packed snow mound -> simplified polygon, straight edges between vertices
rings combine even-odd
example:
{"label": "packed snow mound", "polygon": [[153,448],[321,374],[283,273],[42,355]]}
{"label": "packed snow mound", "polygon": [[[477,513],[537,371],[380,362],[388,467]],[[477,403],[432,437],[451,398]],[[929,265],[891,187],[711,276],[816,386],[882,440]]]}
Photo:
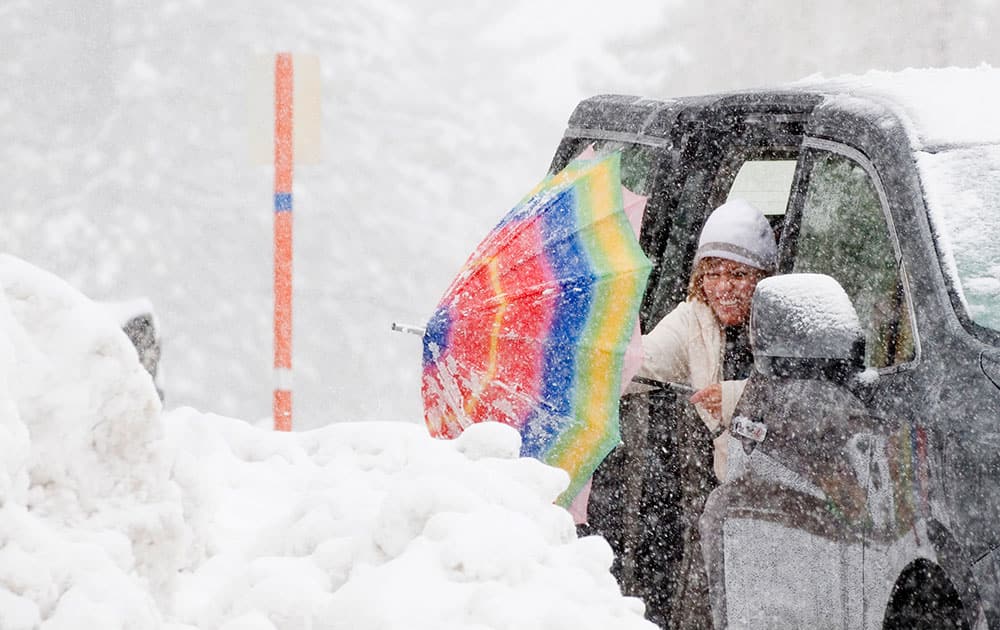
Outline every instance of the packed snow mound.
{"label": "packed snow mound", "polygon": [[622,597],[610,572],[611,550],[602,538],[577,539],[571,516],[552,502],[569,482],[563,471],[520,457],[517,431],[497,424],[471,427],[455,442],[433,440],[415,423],[347,423],[302,433],[278,433],[237,420],[182,408],[164,414],[148,373],[143,370],[130,343],[108,312],[53,276],[10,256],[0,256],[0,499],[0,628],[142,628],[247,630],[441,628],[650,628],[638,600]]}
{"label": "packed snow mound", "polygon": [[11,256],[0,256],[0,500],[0,628],[47,628],[154,628],[155,610],[165,605],[183,558],[188,531],[183,522],[178,487],[172,481],[161,438],[160,403],[149,374],[140,366],[134,348],[106,311],[55,277]]}
{"label": "packed snow mound", "polygon": [[186,518],[195,529],[202,559],[183,575],[177,597],[176,620],[195,627],[355,630],[369,628],[650,628],[638,600],[623,598],[608,570],[613,555],[601,538],[577,538],[570,514],[552,503],[569,482],[564,472],[531,459],[519,459],[509,443],[520,438],[514,430],[498,424],[472,426],[456,441],[429,439],[424,428],[410,423],[347,423],[302,433],[276,434],[238,421],[181,409],[166,416],[168,433],[177,455],[176,478],[184,490]]}

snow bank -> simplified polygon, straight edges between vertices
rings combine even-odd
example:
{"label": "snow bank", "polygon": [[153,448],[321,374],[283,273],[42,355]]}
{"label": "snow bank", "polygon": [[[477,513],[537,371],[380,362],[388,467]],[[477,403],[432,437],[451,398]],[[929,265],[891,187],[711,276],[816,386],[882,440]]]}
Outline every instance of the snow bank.
{"label": "snow bank", "polygon": [[342,423],[310,432],[279,434],[240,421],[183,408],[162,415],[157,393],[126,338],[106,312],[56,278],[13,257],[0,256],[0,499],[0,627],[7,629],[88,627],[252,630],[310,628],[651,628],[637,600],[622,597],[608,570],[612,552],[601,538],[577,539],[570,515],[551,503],[567,484],[565,472],[519,457],[519,435],[501,424],[475,426],[454,442],[435,441],[413,423]]}
{"label": "snow bank", "polygon": [[159,609],[166,605],[187,545],[187,528],[183,525],[178,488],[171,480],[161,444],[160,403],[149,376],[139,364],[134,349],[103,308],[86,299],[57,278],[12,257],[0,255],[0,449],[0,541],[0,626],[6,629],[35,628],[43,621],[45,629],[91,627],[110,628],[156,628]]}
{"label": "snow bank", "polygon": [[203,557],[183,576],[176,607],[177,620],[198,627],[255,628],[523,628],[645,627],[637,601],[622,598],[608,570],[612,553],[601,538],[577,539],[570,514],[551,504],[568,482],[563,472],[530,459],[516,459],[520,436],[503,425],[476,425],[454,442],[431,440],[423,428],[409,423],[344,423],[299,434],[275,434],[237,421],[187,410],[172,412],[167,418],[168,434],[178,454],[175,477],[184,489],[185,506]]}

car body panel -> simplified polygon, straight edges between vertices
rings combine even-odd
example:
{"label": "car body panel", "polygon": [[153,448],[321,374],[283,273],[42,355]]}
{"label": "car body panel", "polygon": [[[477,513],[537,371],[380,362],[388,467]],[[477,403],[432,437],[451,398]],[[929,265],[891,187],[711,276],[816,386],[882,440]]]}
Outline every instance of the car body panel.
{"label": "car body panel", "polygon": [[[709,211],[724,200],[741,164],[748,160],[797,160],[780,242],[780,272],[795,271],[797,235],[808,193],[808,162],[816,155],[839,154],[870,176],[882,207],[899,274],[914,347],[910,358],[869,370],[852,391],[864,407],[867,420],[829,432],[815,443],[840,454],[855,448],[854,463],[845,460],[829,476],[856,485],[851,492],[862,497],[858,522],[833,536],[804,528],[801,514],[781,514],[779,493],[769,492],[734,503],[731,522],[727,522],[726,563],[740,568],[725,575],[744,600],[728,599],[738,619],[770,618],[769,627],[797,627],[806,618],[810,627],[880,628],[887,617],[899,579],[919,561],[938,566],[961,600],[964,626],[1000,628],[1000,378],[1000,336],[978,330],[964,313],[960,287],[951,270],[925,198],[916,156],[968,143],[1000,141],[1000,119],[995,112],[982,123],[982,135],[970,134],[968,121],[947,120],[947,102],[922,103],[938,80],[965,98],[976,93],[976,81],[1000,78],[1000,70],[970,75],[909,71],[895,75],[806,83],[778,89],[663,100],[611,95],[591,98],[577,106],[551,166],[555,172],[587,145],[643,147],[650,168],[642,193],[650,196],[640,241],[654,265],[641,314],[641,327],[647,332],[684,297],[698,232]],[[773,561],[777,540],[801,551],[795,557],[815,556],[804,572],[818,571],[823,579],[794,580],[795,572]],[[771,591],[755,589],[764,574],[772,587],[787,575],[785,595],[797,603],[780,614]],[[760,453],[781,461],[780,431],[770,428]],[[977,102],[959,103],[954,116],[991,114]],[[804,459],[786,458],[785,466],[808,478]],[[824,602],[821,593],[838,593],[822,606],[802,602]],[[643,457],[623,446],[624,457]],[[811,625],[824,618],[830,625]]]}

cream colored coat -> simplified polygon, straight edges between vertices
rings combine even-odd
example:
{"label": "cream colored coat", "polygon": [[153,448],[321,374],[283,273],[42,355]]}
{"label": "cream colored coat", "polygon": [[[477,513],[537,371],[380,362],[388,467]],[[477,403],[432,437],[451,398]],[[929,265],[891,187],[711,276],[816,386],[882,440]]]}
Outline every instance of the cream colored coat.
{"label": "cream colored coat", "polygon": [[[722,425],[727,429],[714,440],[714,472],[721,481],[725,478],[727,467],[727,451],[730,434],[728,430],[736,404],[742,394],[746,381],[722,381],[724,342],[723,332],[711,308],[699,300],[690,300],[680,304],[660,321],[653,330],[643,337],[644,356],[639,375],[662,381],[690,384],[697,391],[712,384],[722,382]],[[699,415],[710,431],[716,430],[721,423],[701,407],[697,407]]]}

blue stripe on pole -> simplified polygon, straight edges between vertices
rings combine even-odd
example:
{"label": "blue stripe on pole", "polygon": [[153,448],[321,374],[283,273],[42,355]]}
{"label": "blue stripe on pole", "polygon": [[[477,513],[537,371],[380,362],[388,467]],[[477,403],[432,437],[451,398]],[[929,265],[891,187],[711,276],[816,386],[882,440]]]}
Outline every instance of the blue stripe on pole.
{"label": "blue stripe on pole", "polygon": [[275,212],[292,211],[292,193],[275,193],[274,204]]}

